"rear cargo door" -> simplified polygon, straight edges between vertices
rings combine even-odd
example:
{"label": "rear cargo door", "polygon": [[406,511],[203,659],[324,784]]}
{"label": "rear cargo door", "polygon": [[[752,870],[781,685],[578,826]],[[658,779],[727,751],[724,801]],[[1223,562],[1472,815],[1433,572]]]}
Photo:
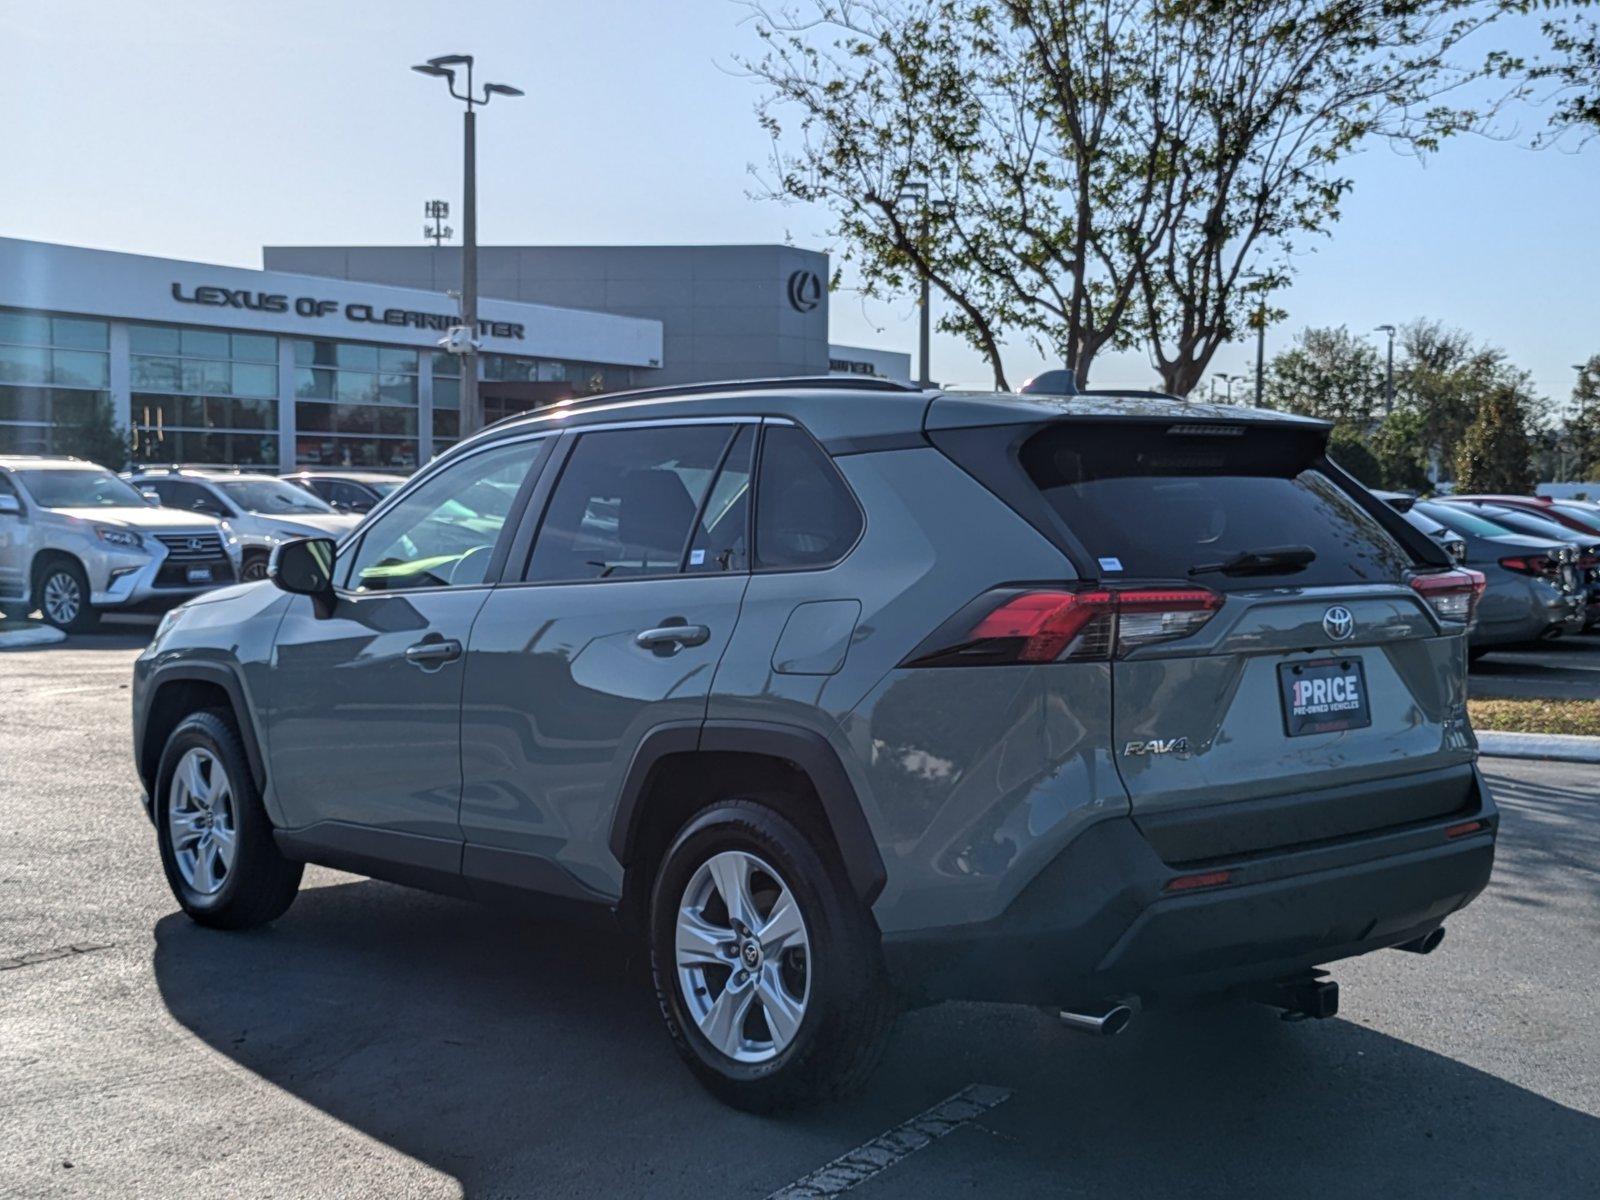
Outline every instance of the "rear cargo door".
{"label": "rear cargo door", "polygon": [[1322,463],[1321,430],[1287,427],[1133,423],[1064,423],[1033,436],[1018,455],[1030,478],[1100,569],[1102,585],[1129,598],[1192,589],[1211,617],[1124,602],[1113,660],[1113,747],[1135,819],[1169,863],[1218,859],[1364,832],[1454,812],[1469,800],[1474,749],[1465,721],[1465,625],[1444,620],[1412,585],[1419,565]]}

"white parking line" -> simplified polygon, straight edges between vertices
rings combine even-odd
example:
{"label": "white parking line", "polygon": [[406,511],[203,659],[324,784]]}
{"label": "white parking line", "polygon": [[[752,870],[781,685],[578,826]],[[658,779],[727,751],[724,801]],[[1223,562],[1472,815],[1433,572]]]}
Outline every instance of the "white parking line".
{"label": "white parking line", "polygon": [[866,1142],[802,1178],[771,1193],[767,1200],[832,1200],[1006,1101],[1013,1094],[1009,1089],[972,1083],[924,1112]]}

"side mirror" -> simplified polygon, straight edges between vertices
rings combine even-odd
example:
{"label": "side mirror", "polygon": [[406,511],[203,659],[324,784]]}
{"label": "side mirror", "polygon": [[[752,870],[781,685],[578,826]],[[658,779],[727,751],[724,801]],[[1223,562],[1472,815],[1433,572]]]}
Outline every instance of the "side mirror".
{"label": "side mirror", "polygon": [[22,511],[20,500],[16,496],[9,494],[0,494],[0,515],[20,516]]}
{"label": "side mirror", "polygon": [[148,504],[159,507],[162,506],[162,500],[159,494],[153,490],[149,489],[141,489],[141,494]]}
{"label": "side mirror", "polygon": [[278,588],[290,593],[307,595],[313,598],[315,615],[322,619],[331,615],[336,598],[332,580],[336,543],[330,538],[301,538],[283,542],[274,548],[268,566],[268,576]]}

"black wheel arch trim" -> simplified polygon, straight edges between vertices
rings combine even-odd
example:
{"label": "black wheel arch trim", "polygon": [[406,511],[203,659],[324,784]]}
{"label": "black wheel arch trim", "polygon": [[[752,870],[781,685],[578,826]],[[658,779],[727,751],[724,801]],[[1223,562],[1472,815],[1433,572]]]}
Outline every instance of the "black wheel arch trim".
{"label": "black wheel arch trim", "polygon": [[836,751],[823,734],[798,726],[743,720],[713,720],[705,722],[679,722],[658,726],[641,740],[623,780],[609,838],[611,851],[624,868],[631,862],[642,815],[638,809],[655,766],[668,755],[698,751],[750,753],[789,761],[808,776],[817,793],[839,850],[851,886],[863,903],[870,905],[882,891],[887,879],[885,866],[856,790]]}
{"label": "black wheel arch trim", "polygon": [[[258,790],[264,790],[266,781],[265,763],[252,710],[247,701],[244,688],[236,670],[223,664],[203,662],[179,662],[167,667],[157,667],[150,675],[143,692],[152,700],[167,683],[190,681],[220,685],[228,694],[253,780]],[[151,703],[147,701],[138,712],[135,733],[140,778],[152,781],[164,747],[146,748],[144,744]]]}

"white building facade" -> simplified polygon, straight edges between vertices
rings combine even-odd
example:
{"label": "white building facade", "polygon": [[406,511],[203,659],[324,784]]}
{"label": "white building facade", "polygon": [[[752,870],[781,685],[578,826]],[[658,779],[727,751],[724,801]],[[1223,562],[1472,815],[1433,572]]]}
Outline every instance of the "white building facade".
{"label": "white building facade", "polygon": [[[441,292],[276,271],[261,271],[0,238],[0,453],[59,453],[60,431],[88,421],[101,409],[132,435],[134,462],[225,463],[266,470],[337,466],[408,471],[458,439],[461,358],[438,351],[438,341],[456,320],[456,299]],[[662,323],[646,318],[488,298],[480,300],[480,387],[488,420],[557,400],[644,384],[663,364]]]}

